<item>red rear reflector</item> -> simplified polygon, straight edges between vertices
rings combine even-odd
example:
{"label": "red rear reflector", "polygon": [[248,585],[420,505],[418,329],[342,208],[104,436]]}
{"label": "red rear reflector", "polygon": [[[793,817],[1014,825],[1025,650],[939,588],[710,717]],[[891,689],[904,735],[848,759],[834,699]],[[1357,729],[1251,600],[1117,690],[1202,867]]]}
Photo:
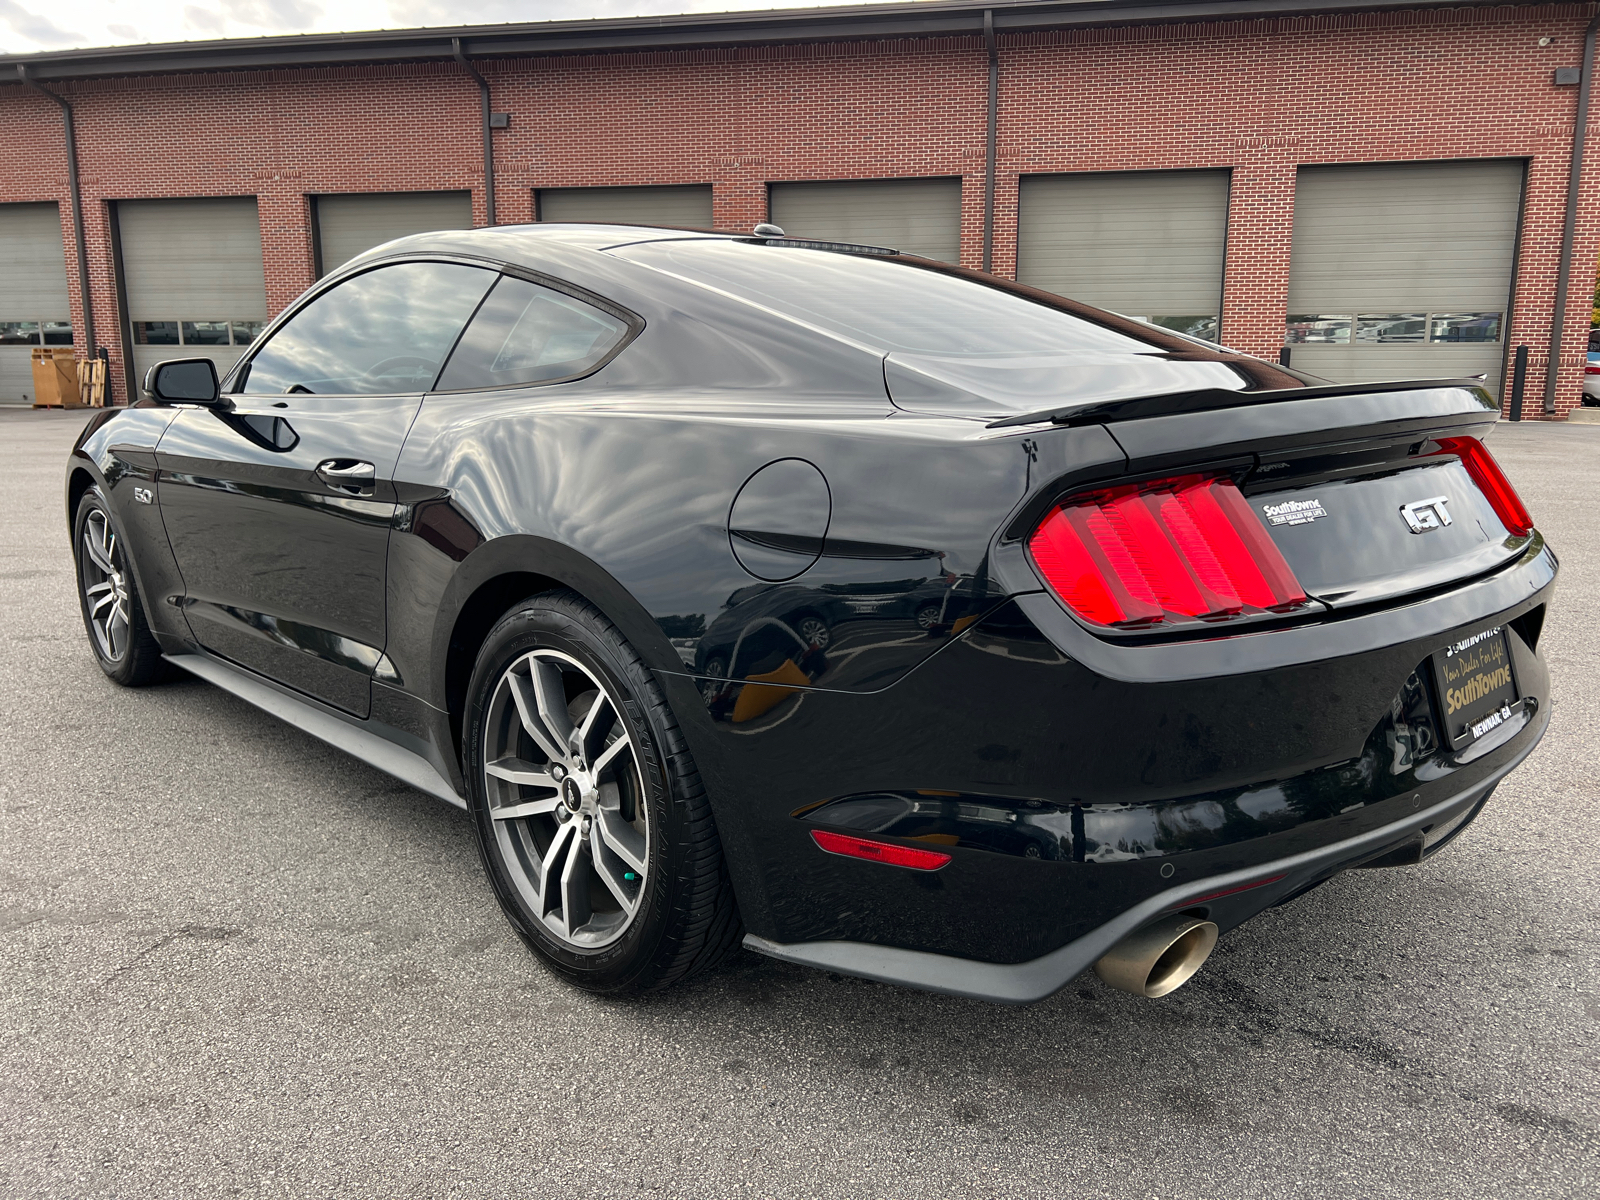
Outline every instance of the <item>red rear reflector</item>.
{"label": "red rear reflector", "polygon": [[1052,510],[1033,534],[1028,545],[1041,575],[1073,612],[1094,624],[1132,627],[1153,625],[1184,618],[1223,619],[1248,611],[1284,611],[1308,599],[1259,518],[1231,480],[1192,475],[1093,493]]}
{"label": "red rear reflector", "polygon": [[1488,449],[1476,438],[1463,436],[1436,439],[1440,454],[1456,454],[1475,483],[1488,500],[1505,527],[1515,536],[1522,537],[1529,535],[1534,527],[1531,517],[1517,493]]}
{"label": "red rear reflector", "polygon": [[937,870],[952,860],[950,854],[881,842],[820,830],[811,830],[811,837],[820,848],[829,853],[926,871]]}
{"label": "red rear reflector", "polygon": [[1182,902],[1182,907],[1200,904],[1278,882],[1286,878],[1285,874],[1277,875],[1187,899]]}

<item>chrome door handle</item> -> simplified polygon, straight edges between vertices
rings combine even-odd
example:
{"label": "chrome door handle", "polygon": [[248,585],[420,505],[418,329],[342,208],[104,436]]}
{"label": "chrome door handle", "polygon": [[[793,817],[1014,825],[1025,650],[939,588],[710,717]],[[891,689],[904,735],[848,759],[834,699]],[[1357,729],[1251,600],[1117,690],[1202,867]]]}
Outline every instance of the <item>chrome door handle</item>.
{"label": "chrome door handle", "polygon": [[375,484],[375,467],[372,463],[348,459],[329,459],[319,464],[315,472],[319,479],[328,486],[344,493],[359,497],[372,496]]}
{"label": "chrome door handle", "polygon": [[333,459],[322,462],[316,469],[316,473],[326,481],[338,484],[348,484],[352,483],[369,484],[375,480],[375,468],[372,463],[343,459]]}

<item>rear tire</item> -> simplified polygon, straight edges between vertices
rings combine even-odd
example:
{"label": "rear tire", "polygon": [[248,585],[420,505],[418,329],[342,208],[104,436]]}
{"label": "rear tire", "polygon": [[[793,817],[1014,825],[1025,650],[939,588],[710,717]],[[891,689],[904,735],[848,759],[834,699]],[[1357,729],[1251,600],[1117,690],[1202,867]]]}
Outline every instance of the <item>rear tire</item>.
{"label": "rear tire", "polygon": [[535,597],[508,612],[490,632],[480,652],[468,691],[464,764],[483,864],[503,912],[527,945],[563,978],[589,991],[623,995],[664,987],[714,965],[739,944],[742,930],[705,790],[677,725],[650,671],[615,626],[583,598],[564,590]]}
{"label": "rear tire", "polygon": [[130,687],[144,686],[169,678],[170,669],[148,625],[126,543],[104,494],[98,486],[91,486],[81,498],[73,522],[73,544],[81,610],[92,651],[100,667],[113,682]]}

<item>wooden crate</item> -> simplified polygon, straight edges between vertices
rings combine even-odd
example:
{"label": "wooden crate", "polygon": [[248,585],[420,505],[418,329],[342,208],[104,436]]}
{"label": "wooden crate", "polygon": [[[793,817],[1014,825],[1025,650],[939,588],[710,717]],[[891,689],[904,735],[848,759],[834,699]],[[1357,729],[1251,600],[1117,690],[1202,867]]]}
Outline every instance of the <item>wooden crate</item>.
{"label": "wooden crate", "polygon": [[39,347],[32,350],[32,367],[35,396],[34,408],[81,408],[77,368],[71,347]]}

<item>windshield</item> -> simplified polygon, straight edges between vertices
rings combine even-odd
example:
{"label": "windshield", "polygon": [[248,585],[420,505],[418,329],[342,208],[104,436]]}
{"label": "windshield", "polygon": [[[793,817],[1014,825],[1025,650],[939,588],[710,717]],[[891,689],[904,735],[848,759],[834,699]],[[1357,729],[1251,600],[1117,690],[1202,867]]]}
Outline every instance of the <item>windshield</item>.
{"label": "windshield", "polygon": [[695,240],[632,245],[613,252],[714,287],[882,351],[950,356],[1012,357],[1016,355],[1185,352],[1206,358],[1226,351],[1206,343],[1019,287],[998,285],[966,272],[896,256],[870,256],[729,240]]}

